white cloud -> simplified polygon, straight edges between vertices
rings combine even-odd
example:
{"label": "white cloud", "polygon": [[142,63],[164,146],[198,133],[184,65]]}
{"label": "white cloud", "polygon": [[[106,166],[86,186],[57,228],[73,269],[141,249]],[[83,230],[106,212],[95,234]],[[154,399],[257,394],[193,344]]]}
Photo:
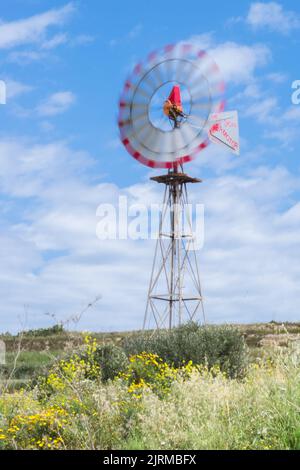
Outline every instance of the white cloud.
{"label": "white cloud", "polygon": [[72,46],[83,45],[91,43],[96,39],[94,37],[88,34],[81,34],[77,36],[71,39],[70,38],[69,44]]}
{"label": "white cloud", "polygon": [[268,64],[272,57],[271,51],[265,44],[255,44],[250,46],[241,44],[234,42],[216,43],[213,33],[209,33],[205,34],[192,36],[183,41],[185,43],[190,43],[195,45],[201,49],[206,49],[219,66],[221,73],[226,82],[231,82],[238,85],[241,84],[248,84],[252,82],[256,69],[264,66]]}
{"label": "white cloud", "polygon": [[271,97],[256,102],[250,106],[245,110],[245,115],[248,116],[255,117],[259,123],[272,123],[277,120],[275,114],[278,109],[278,103],[277,98]]}
{"label": "white cloud", "polygon": [[254,28],[267,28],[273,31],[285,34],[291,32],[291,31],[300,27],[300,17],[294,12],[285,10],[281,4],[274,2],[256,2],[252,4],[251,3],[246,22]]}
{"label": "white cloud", "polygon": [[[72,105],[76,102],[76,95],[70,91],[60,91],[52,94],[37,104],[37,106],[30,108],[14,103],[10,110],[13,115],[19,118],[31,118],[35,117],[50,118],[60,114],[62,114],[69,110]],[[12,93],[17,94],[24,93],[29,90],[26,89],[25,85],[20,84],[12,85]],[[40,129],[48,131],[53,129],[53,125],[47,121],[40,121]]]}
{"label": "white cloud", "polygon": [[248,98],[259,98],[261,95],[261,90],[259,86],[257,84],[254,83],[247,85],[242,95]]}
{"label": "white cloud", "polygon": [[0,48],[4,48],[6,49],[25,44],[39,43],[43,39],[48,28],[55,25],[62,25],[75,10],[73,3],[69,3],[59,9],[53,9],[37,15],[32,16],[28,18],[10,22],[4,22],[0,24]]}
{"label": "white cloud", "polygon": [[292,149],[291,145],[297,140],[299,136],[299,132],[298,128],[289,126],[284,126],[281,121],[277,123],[277,128],[270,129],[264,131],[264,137],[273,141],[277,141],[281,143],[282,147],[290,150]]}
{"label": "white cloud", "polygon": [[138,36],[139,36],[142,30],[142,24],[137,24],[131,29],[127,35],[128,39],[134,39]]}
{"label": "white cloud", "polygon": [[[3,253],[0,268],[1,330],[19,328],[17,316],[22,314],[24,304],[28,305],[29,326],[47,325],[46,312],[54,313],[60,320],[75,313],[100,293],[102,298],[95,309],[88,312],[78,327],[102,330],[141,328],[154,246],[154,242],[112,241],[99,241],[96,237],[96,208],[100,202],[117,203],[120,194],[127,194],[131,202],[157,202],[161,200],[163,187],[151,182],[141,183],[123,189],[111,184],[90,182],[86,176],[86,170],[92,163],[88,155],[70,148],[65,143],[35,144],[17,139],[0,143],[0,191],[15,203],[5,215],[5,221],[12,219],[10,224],[3,225],[1,247]],[[205,245],[199,256],[206,311],[209,321],[246,321],[297,320],[300,306],[299,237],[299,205],[295,193],[299,188],[299,176],[290,174],[285,168],[262,167],[241,176],[224,174],[208,179],[200,186],[190,186],[190,201],[205,203]],[[25,203],[28,197],[31,201],[30,207]],[[285,201],[293,201],[284,209]],[[201,170],[194,166],[195,175]]]}
{"label": "white cloud", "polygon": [[294,106],[290,108],[283,114],[282,119],[285,121],[291,121],[300,122],[300,107]]}
{"label": "white cloud", "polygon": [[264,125],[264,130],[263,137],[274,142],[279,142],[283,148],[292,150],[294,143],[298,140],[299,132],[297,124],[300,122],[300,110],[297,106],[291,107],[285,110],[280,107],[276,97],[265,97],[261,95],[260,99],[251,104],[244,103],[242,114],[247,117],[251,117],[256,118],[257,122]]}
{"label": "white cloud", "polygon": [[41,45],[41,49],[50,50],[64,44],[68,44],[71,47],[86,45],[92,43],[95,39],[93,36],[85,34],[80,34],[77,36],[73,37],[69,37],[69,35],[65,33],[59,33],[50,38],[45,40]]}
{"label": "white cloud", "polygon": [[20,82],[7,78],[5,80],[6,86],[7,98],[10,99],[14,98],[21,95],[25,93],[27,93],[33,90],[33,87],[29,85]]}
{"label": "white cloud", "polygon": [[276,84],[280,84],[286,82],[288,78],[286,74],[277,72],[275,72],[273,73],[267,74],[266,79]]}
{"label": "white cloud", "polygon": [[268,47],[264,45],[259,45],[248,46],[242,45],[232,42],[228,42],[217,46],[217,47],[211,49],[210,51],[220,68],[225,81],[232,82],[238,84],[251,82],[256,68],[266,65],[270,61],[271,53]]}
{"label": "white cloud", "polygon": [[38,115],[46,117],[54,116],[65,112],[74,104],[76,100],[76,96],[72,92],[68,91],[62,91],[54,93],[41,103],[38,105],[37,110]]}
{"label": "white cloud", "polygon": [[49,132],[53,131],[55,127],[52,122],[50,122],[46,120],[45,121],[41,121],[39,125],[42,131],[45,132]]}
{"label": "white cloud", "polygon": [[202,256],[203,285],[207,300],[207,308],[213,318],[221,320],[227,316],[229,321],[267,321],[273,319],[280,320],[289,318],[297,320],[299,304],[293,306],[290,299],[300,294],[296,279],[298,277],[296,264],[292,259],[299,243],[299,225],[292,228],[284,221],[285,213],[280,210],[281,203],[294,192],[299,184],[284,168],[263,168],[242,177],[229,176],[211,180],[205,184],[204,197],[206,212],[206,242]]}
{"label": "white cloud", "polygon": [[199,154],[199,157],[194,160],[190,163],[190,173],[196,172],[198,173],[200,169],[207,169],[212,170],[214,174],[218,175],[222,174],[239,167],[239,166],[246,161],[243,155],[243,161],[239,158],[235,157],[226,149],[218,145],[214,144],[210,144],[206,149]]}
{"label": "white cloud", "polygon": [[109,46],[113,47],[127,42],[136,39],[140,34],[142,30],[142,24],[138,23],[140,24],[135,25],[128,33],[121,37],[116,38],[112,38],[109,42]]}
{"label": "white cloud", "polygon": [[207,32],[209,33],[205,33],[191,36],[186,40],[182,41],[182,44],[189,43],[201,49],[207,50],[213,46],[215,42],[214,34],[211,32]]}
{"label": "white cloud", "polygon": [[42,194],[50,184],[56,181],[57,183],[62,182],[66,179],[71,179],[72,175],[83,172],[91,162],[88,156],[85,152],[72,152],[64,142],[56,142],[42,145],[32,143],[21,138],[4,140],[3,137],[0,142],[0,156],[1,160],[0,171],[0,192],[7,193],[16,198],[36,197]]}
{"label": "white cloud", "polygon": [[105,145],[107,149],[114,150],[119,149],[117,148],[122,148],[122,144],[119,138],[116,137],[116,138],[109,139]]}
{"label": "white cloud", "polygon": [[46,53],[45,52],[30,50],[32,51],[27,50],[29,51],[13,51],[9,54],[7,58],[9,62],[15,63],[21,65],[26,65],[33,62],[38,61],[45,58],[46,57]]}
{"label": "white cloud", "polygon": [[49,50],[55,48],[60,45],[65,44],[68,40],[68,35],[65,33],[60,33],[55,35],[49,39],[45,40],[42,44],[40,48]]}

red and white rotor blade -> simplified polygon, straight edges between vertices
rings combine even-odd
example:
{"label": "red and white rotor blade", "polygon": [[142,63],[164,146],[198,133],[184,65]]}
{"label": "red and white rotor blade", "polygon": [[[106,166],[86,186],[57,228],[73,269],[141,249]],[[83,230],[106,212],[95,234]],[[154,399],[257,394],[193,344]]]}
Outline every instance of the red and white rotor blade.
{"label": "red and white rotor blade", "polygon": [[223,146],[230,150],[233,154],[239,155],[240,153],[239,130],[238,115],[237,111],[227,111],[229,112],[215,113],[210,114],[209,118],[208,137],[212,142]]}

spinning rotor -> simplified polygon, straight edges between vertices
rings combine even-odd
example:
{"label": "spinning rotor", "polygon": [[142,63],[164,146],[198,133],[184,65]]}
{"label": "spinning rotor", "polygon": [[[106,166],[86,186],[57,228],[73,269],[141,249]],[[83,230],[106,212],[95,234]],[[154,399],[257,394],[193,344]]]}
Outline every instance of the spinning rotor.
{"label": "spinning rotor", "polygon": [[120,131],[121,139],[128,152],[137,160],[143,164],[153,168],[174,168],[195,158],[198,153],[207,147],[209,142],[208,133],[210,123],[209,116],[213,113],[221,113],[224,109],[224,103],[223,99],[224,85],[218,67],[205,51],[199,50],[191,44],[170,45],[149,55],[147,61],[138,64],[126,82],[120,99],[118,123]]}

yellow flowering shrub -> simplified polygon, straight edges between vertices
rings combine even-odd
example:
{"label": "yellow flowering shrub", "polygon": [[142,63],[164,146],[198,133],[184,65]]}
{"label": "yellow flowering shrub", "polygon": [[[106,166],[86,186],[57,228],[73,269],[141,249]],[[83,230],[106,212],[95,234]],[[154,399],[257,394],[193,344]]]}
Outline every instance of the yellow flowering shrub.
{"label": "yellow flowering shrub", "polygon": [[134,398],[140,398],[143,390],[148,388],[157,394],[162,397],[169,392],[172,384],[177,378],[181,377],[185,379],[189,378],[193,371],[198,370],[202,366],[196,366],[190,361],[178,368],[172,367],[162,360],[158,355],[144,352],[129,357],[129,364],[126,370],[118,375],[118,377],[126,381],[128,385],[128,391]]}
{"label": "yellow flowering shrub", "polygon": [[85,350],[84,355],[73,354],[72,357],[67,360],[61,360],[52,367],[47,375],[39,378],[38,382],[38,386],[40,393],[40,397],[47,397],[54,393],[62,392],[68,388],[75,382],[78,382],[85,379],[89,379],[93,380],[101,377],[101,372],[99,364],[95,361],[94,354],[97,348],[97,344],[95,339],[92,339],[90,335],[84,336]]}
{"label": "yellow flowering shrub", "polygon": [[64,447],[64,443],[62,435],[62,431],[64,427],[69,421],[68,413],[62,408],[54,406],[46,408],[42,408],[40,403],[36,401],[35,404],[36,410],[33,412],[24,410],[15,414],[12,418],[8,418],[0,430],[0,449],[60,449]]}
{"label": "yellow flowering shrub", "polygon": [[85,382],[101,377],[100,368],[94,359],[94,354],[97,347],[96,341],[87,334],[84,339],[85,345],[84,355],[74,354],[67,360],[60,360],[50,369],[47,375],[39,377],[36,387],[30,391],[21,390],[12,394],[5,394],[0,399],[0,449],[10,448],[23,449],[57,449],[64,448],[63,430],[77,417],[89,412],[86,397]]}
{"label": "yellow flowering shrub", "polygon": [[127,382],[128,386],[128,391],[133,397],[138,398],[140,397],[143,389],[149,388],[160,395],[167,393],[170,388],[171,384],[176,377],[177,370],[171,367],[162,360],[158,355],[150,353],[143,352],[129,357],[129,364],[127,368],[123,373],[119,374],[119,377]]}

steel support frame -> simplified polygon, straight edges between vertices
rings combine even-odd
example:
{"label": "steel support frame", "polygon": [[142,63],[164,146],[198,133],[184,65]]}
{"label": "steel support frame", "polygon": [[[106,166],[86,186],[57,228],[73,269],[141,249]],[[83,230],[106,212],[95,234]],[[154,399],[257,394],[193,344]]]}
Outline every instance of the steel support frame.
{"label": "steel support frame", "polygon": [[[170,329],[189,321],[195,321],[205,323],[205,316],[201,286],[192,225],[192,217],[189,212],[187,184],[191,183],[200,182],[200,180],[193,179],[182,173],[170,170],[168,174],[160,177],[151,178],[165,185],[162,210],[160,214],[159,231],[155,249],[143,326],[144,329]],[[190,290],[187,294],[185,284],[189,280]],[[187,230],[183,231],[183,220]]]}

